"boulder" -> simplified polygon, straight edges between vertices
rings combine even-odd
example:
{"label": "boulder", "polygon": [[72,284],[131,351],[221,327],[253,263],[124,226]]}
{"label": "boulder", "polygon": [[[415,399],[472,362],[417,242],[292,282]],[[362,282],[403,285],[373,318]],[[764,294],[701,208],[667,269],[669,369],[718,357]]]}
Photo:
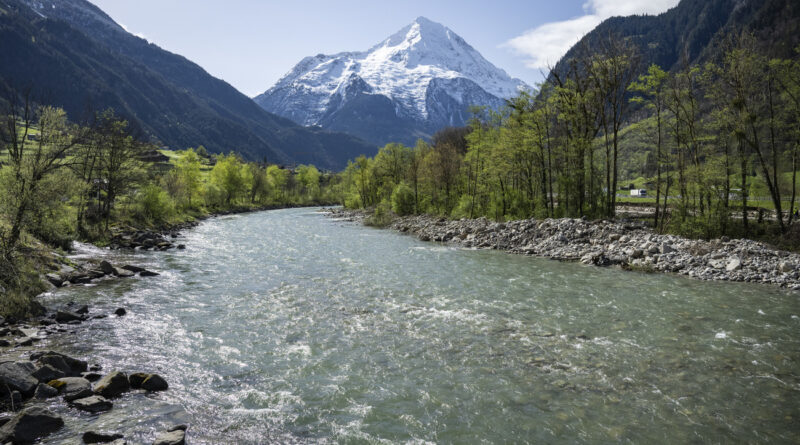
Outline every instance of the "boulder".
{"label": "boulder", "polygon": [[142,384],[151,374],[144,373],[138,372],[140,373],[133,373],[129,375],[129,379],[130,387],[134,389],[140,389]]}
{"label": "boulder", "polygon": [[157,374],[150,374],[141,384],[141,388],[150,391],[163,391],[168,389],[168,384],[165,379]]}
{"label": "boulder", "polygon": [[60,275],[55,273],[49,273],[45,275],[46,280],[56,287],[60,287],[63,285],[64,281]]}
{"label": "boulder", "polygon": [[82,439],[85,444],[108,443],[116,441],[125,437],[121,434],[115,433],[104,433],[92,431],[88,431],[82,435]]}
{"label": "boulder", "polygon": [[52,351],[47,351],[45,352],[38,352],[31,354],[31,360],[38,361],[41,365],[48,364],[62,371],[68,376],[73,377],[77,377],[87,370],[88,366],[87,362],[67,356],[63,354]]}
{"label": "boulder", "polygon": [[137,266],[131,265],[124,265],[120,268],[127,270],[134,273],[139,273],[145,271],[146,269]]}
{"label": "boulder", "polygon": [[794,265],[788,262],[784,261],[779,263],[779,271],[783,273],[789,273],[793,271],[794,271],[795,267]]}
{"label": "boulder", "polygon": [[6,386],[12,391],[18,391],[27,397],[32,396],[39,381],[30,375],[30,369],[19,362],[5,362],[0,364],[0,383]]}
{"label": "boulder", "polygon": [[39,399],[45,399],[57,396],[58,394],[58,390],[51,386],[43,383],[40,383],[37,387],[34,394],[34,398]]}
{"label": "boulder", "polygon": [[135,273],[121,268],[115,268],[114,276],[115,275],[121,278],[127,278],[132,277],[136,274]]}
{"label": "boulder", "polygon": [[144,270],[138,273],[142,277],[147,277],[158,276],[161,274],[152,271],[146,270]]}
{"label": "boulder", "polygon": [[725,268],[728,272],[734,271],[740,269],[742,265],[741,259],[737,257],[731,257],[728,261]]}
{"label": "boulder", "polygon": [[46,383],[52,380],[58,379],[67,376],[66,372],[53,366],[49,364],[46,364],[41,366],[32,373],[31,376],[37,379],[41,383]]}
{"label": "boulder", "polygon": [[102,375],[95,372],[85,372],[81,374],[81,378],[82,377],[90,381],[90,382],[94,382],[98,380],[103,377]]}
{"label": "boulder", "polygon": [[154,445],[185,445],[185,431],[179,429],[174,431],[164,432],[157,436],[153,444]]}
{"label": "boulder", "polygon": [[66,323],[72,321],[82,321],[83,319],[80,315],[74,312],[69,311],[65,310],[57,310],[55,320],[60,323]]}
{"label": "boulder", "polygon": [[125,308],[117,308],[114,312],[117,316],[121,317],[125,315],[126,315],[127,312]]}
{"label": "boulder", "polygon": [[101,271],[106,275],[110,275],[115,273],[115,267],[107,261],[104,260],[99,263],[98,268]]}
{"label": "boulder", "polygon": [[49,385],[59,390],[59,393],[63,395],[64,399],[69,402],[75,400],[92,396],[94,394],[91,388],[91,383],[86,379],[79,377],[65,377],[48,382]]}
{"label": "boulder", "polygon": [[10,442],[15,443],[31,443],[54,432],[63,427],[64,421],[59,417],[50,411],[44,408],[36,406],[32,406],[23,410],[8,422],[0,428],[0,443]]}
{"label": "boulder", "polygon": [[127,375],[123,372],[115,371],[105,376],[96,383],[94,387],[94,392],[108,398],[114,398],[130,390],[130,386]]}
{"label": "boulder", "polygon": [[71,405],[80,410],[92,413],[97,413],[111,410],[113,406],[112,402],[101,396],[97,395],[87,397],[78,399],[72,401]]}

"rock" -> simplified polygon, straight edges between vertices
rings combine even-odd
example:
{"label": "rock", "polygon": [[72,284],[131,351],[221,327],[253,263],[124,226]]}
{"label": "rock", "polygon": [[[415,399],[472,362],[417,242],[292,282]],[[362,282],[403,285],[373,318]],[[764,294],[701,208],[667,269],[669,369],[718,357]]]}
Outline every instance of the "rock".
{"label": "rock", "polygon": [[81,378],[82,377],[90,381],[90,382],[94,382],[102,378],[102,375],[95,372],[85,372],[81,374]]}
{"label": "rock", "polygon": [[157,374],[150,374],[141,384],[141,388],[150,391],[163,391],[168,389],[168,384],[162,377]]}
{"label": "rock", "polygon": [[142,277],[147,277],[158,276],[161,274],[147,270],[144,270],[138,273]]}
{"label": "rock", "polygon": [[129,375],[129,379],[130,387],[134,389],[138,389],[141,388],[142,382],[148,378],[151,374],[141,373],[133,373]]}
{"label": "rock", "polygon": [[795,266],[789,262],[783,261],[779,263],[779,271],[783,273],[789,273],[795,270]]}
{"label": "rock", "polygon": [[94,392],[108,398],[114,398],[130,390],[130,386],[127,375],[122,372],[116,371],[107,375],[97,382],[94,387]]}
{"label": "rock", "polygon": [[147,270],[145,269],[137,266],[129,265],[124,265],[120,268],[127,270],[134,273],[139,273]]}
{"label": "rock", "polygon": [[83,321],[82,317],[77,313],[65,310],[57,310],[55,320],[60,323],[66,323],[72,321]]}
{"label": "rock", "polygon": [[726,267],[725,266],[726,271],[730,272],[733,271],[740,269],[742,265],[741,259],[737,257],[731,257],[728,261]]}
{"label": "rock", "polygon": [[185,431],[188,429],[188,425],[184,424],[178,424],[168,429],[167,432],[170,432],[180,430]]}
{"label": "rock", "polygon": [[80,305],[74,312],[78,314],[88,314],[89,310],[89,309],[88,305]]}
{"label": "rock", "polygon": [[117,308],[114,312],[117,316],[121,317],[125,315],[126,315],[127,312],[126,309],[122,308]]}
{"label": "rock", "polygon": [[64,281],[61,276],[55,273],[49,273],[45,275],[46,280],[56,287],[60,287],[63,285]]}
{"label": "rock", "polygon": [[31,346],[34,342],[35,340],[39,340],[29,337],[22,337],[16,341],[17,346]]}
{"label": "rock", "polygon": [[47,409],[37,406],[33,406],[24,409],[7,423],[0,428],[0,442],[4,443],[8,442],[19,443],[31,443],[56,431],[63,427],[64,423],[62,419]]}
{"label": "rock", "polygon": [[11,345],[11,344],[8,340],[2,339],[0,339],[0,347],[7,347]]}
{"label": "rock", "polygon": [[18,391],[27,397],[32,396],[39,381],[30,375],[29,369],[22,364],[17,362],[5,362],[0,364],[0,383],[6,386],[13,391]]}
{"label": "rock", "polygon": [[68,376],[73,377],[77,377],[81,375],[81,373],[87,371],[88,365],[85,361],[73,358],[63,354],[52,351],[46,351],[44,352],[38,352],[31,354],[31,360],[38,361],[41,365],[48,364],[62,371]]}
{"label": "rock", "polygon": [[53,366],[49,364],[41,365],[36,371],[30,375],[35,378],[41,383],[47,383],[47,382],[67,376],[66,372]]}
{"label": "rock", "polygon": [[178,246],[177,244],[177,249],[182,250],[186,248],[187,247],[183,244],[179,244]]}
{"label": "rock", "polygon": [[154,445],[185,445],[185,431],[181,430],[175,430],[173,431],[165,432],[157,436],[153,444]]}
{"label": "rock", "polygon": [[101,271],[106,275],[109,275],[114,274],[115,270],[114,266],[112,265],[107,261],[104,260],[99,263],[98,268]]}
{"label": "rock", "polygon": [[97,395],[87,397],[78,399],[72,401],[71,405],[80,410],[95,413],[111,410],[113,406],[112,402],[101,396]]}
{"label": "rock", "polygon": [[40,383],[37,387],[34,394],[34,398],[39,399],[45,399],[57,396],[58,394],[58,390],[49,385],[42,383]]}
{"label": "rock", "polygon": [[92,396],[94,393],[91,388],[91,383],[86,379],[79,377],[65,377],[48,382],[49,385],[59,390],[59,393],[63,395],[64,399],[69,402],[75,400]]}
{"label": "rock", "polygon": [[82,439],[85,444],[107,443],[116,441],[125,437],[121,434],[115,433],[103,433],[92,431],[88,431],[82,435]]}
{"label": "rock", "polygon": [[127,278],[132,277],[136,274],[135,273],[121,268],[115,268],[114,276],[115,275],[121,278]]}
{"label": "rock", "polygon": [[660,250],[661,253],[663,254],[672,253],[676,251],[672,246],[666,243],[662,243]]}

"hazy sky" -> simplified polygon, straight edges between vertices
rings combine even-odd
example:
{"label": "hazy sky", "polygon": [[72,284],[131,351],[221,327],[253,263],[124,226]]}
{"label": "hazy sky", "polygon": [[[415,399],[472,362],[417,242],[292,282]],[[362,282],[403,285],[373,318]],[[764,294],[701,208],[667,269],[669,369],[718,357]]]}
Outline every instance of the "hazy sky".
{"label": "hazy sky", "polygon": [[222,78],[250,97],[259,94],[271,86],[303,57],[323,53],[366,50],[411,22],[419,15],[446,25],[463,38],[490,61],[513,76],[532,84],[541,80],[540,71],[557,60],[574,43],[603,19],[611,16],[661,12],[676,4],[678,0],[397,0],[390,1],[341,0],[91,0],[129,31],[170,51],[180,54],[197,63],[214,76]]}

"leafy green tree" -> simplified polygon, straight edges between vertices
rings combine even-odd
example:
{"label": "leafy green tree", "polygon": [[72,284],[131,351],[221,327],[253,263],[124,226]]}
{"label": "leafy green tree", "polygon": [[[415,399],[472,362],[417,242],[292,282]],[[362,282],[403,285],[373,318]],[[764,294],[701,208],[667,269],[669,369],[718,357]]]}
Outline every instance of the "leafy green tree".
{"label": "leafy green tree", "polygon": [[[183,152],[176,162],[176,169],[177,175],[183,187],[183,191],[187,198],[189,207],[192,207],[192,199],[201,193],[202,189],[201,174],[201,167],[200,156],[191,147]],[[198,150],[203,147],[201,145]]]}
{"label": "leafy green tree", "polygon": [[235,202],[238,198],[246,189],[246,185],[245,178],[242,173],[242,168],[243,164],[237,154],[231,153],[227,155],[219,155],[215,164],[211,171],[211,183],[224,193],[224,201],[226,205],[230,205]]}

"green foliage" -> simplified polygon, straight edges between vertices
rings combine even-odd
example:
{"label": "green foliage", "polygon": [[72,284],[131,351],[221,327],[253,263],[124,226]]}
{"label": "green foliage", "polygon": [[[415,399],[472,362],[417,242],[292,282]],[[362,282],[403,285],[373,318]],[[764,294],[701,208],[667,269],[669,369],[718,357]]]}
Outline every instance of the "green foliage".
{"label": "green foliage", "polygon": [[175,212],[174,205],[166,191],[153,183],[142,188],[136,196],[135,206],[138,217],[150,223],[161,223],[169,221]]}
{"label": "green foliage", "polygon": [[415,202],[413,190],[404,182],[400,182],[394,189],[391,195],[391,206],[394,213],[400,216],[406,216],[414,213],[415,209]]}
{"label": "green foliage", "polygon": [[384,200],[379,203],[375,208],[372,215],[365,220],[365,224],[375,227],[384,227],[388,226],[391,222],[393,218],[391,205],[388,201]]}

